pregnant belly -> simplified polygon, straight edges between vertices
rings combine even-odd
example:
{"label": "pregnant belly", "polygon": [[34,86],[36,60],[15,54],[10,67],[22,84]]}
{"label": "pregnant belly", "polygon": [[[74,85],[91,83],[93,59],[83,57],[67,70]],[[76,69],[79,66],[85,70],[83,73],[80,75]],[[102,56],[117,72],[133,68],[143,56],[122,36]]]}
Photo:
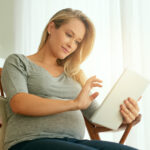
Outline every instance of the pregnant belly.
{"label": "pregnant belly", "polygon": [[52,133],[57,135],[61,134],[62,136],[63,134],[66,135],[71,136],[77,138],[82,138],[84,137],[85,127],[84,119],[82,114],[80,110],[76,110],[78,111],[70,111],[57,114],[53,115],[46,116],[42,117],[31,117],[19,115],[13,116],[8,122],[6,137],[12,138],[17,137],[21,137],[45,133],[46,134],[48,135],[49,134],[51,135]]}

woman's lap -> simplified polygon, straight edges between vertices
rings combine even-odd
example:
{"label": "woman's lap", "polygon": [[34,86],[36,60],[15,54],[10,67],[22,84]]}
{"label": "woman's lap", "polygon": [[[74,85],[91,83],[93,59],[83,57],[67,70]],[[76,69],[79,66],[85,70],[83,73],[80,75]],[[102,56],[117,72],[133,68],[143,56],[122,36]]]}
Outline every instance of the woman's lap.
{"label": "woman's lap", "polygon": [[85,145],[93,147],[99,150],[138,150],[136,149],[135,148],[120,144],[112,142],[105,141],[93,140],[80,140],[79,144],[80,143],[81,144],[85,144]]}
{"label": "woman's lap", "polygon": [[124,146],[124,145],[111,142],[102,141],[96,140],[81,140],[70,138],[62,138],[64,139],[56,138],[44,138],[42,139],[37,139],[29,141],[26,141],[18,144],[9,149],[10,150],[45,150],[64,150],[109,150],[136,150],[136,149],[126,146]]}
{"label": "woman's lap", "polygon": [[30,141],[25,141],[27,142],[20,143],[17,145],[13,146],[10,150],[97,150],[97,149],[87,146],[79,144],[77,144],[71,141],[69,141],[65,138],[64,140],[56,138],[52,139],[48,138],[43,138],[45,139],[38,139]]}

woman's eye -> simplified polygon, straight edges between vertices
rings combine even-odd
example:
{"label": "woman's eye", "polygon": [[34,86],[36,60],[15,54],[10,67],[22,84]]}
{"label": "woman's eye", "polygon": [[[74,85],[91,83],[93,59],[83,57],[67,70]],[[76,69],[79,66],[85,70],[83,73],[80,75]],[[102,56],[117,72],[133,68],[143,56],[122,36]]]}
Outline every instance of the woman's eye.
{"label": "woman's eye", "polygon": [[78,41],[76,41],[76,44],[79,45],[81,43]]}
{"label": "woman's eye", "polygon": [[69,37],[72,37],[72,35],[68,33],[65,34]]}

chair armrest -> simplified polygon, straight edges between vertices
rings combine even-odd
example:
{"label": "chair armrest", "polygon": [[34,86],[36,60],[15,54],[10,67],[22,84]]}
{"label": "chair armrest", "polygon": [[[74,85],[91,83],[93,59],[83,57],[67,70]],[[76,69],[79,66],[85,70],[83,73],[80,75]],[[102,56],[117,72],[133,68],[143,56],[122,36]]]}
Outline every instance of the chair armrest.
{"label": "chair armrest", "polygon": [[[96,131],[99,132],[113,131],[115,131],[115,130],[110,129],[106,127],[104,127],[100,125],[95,124],[90,122],[91,125],[95,128],[96,128]],[[130,123],[131,124],[134,126],[135,125],[141,121],[141,114],[139,114],[134,121]],[[116,130],[116,131],[124,129],[124,128],[128,126],[129,124],[126,124],[122,123],[119,128],[118,130]]]}
{"label": "chair armrest", "polygon": [[[140,122],[141,120],[142,115],[140,113],[133,122],[130,123],[133,125],[133,126]],[[123,122],[119,128],[120,129],[121,129],[127,126],[129,124],[125,124]]]}
{"label": "chair armrest", "polygon": [[121,124],[121,125],[118,130],[114,130],[104,127],[100,125],[95,124],[89,121],[85,118],[84,117],[86,125],[90,136],[92,140],[93,139],[99,140],[101,139],[98,133],[101,132],[105,132],[110,131],[117,132],[121,130],[124,130],[124,132],[121,138],[119,143],[123,144],[125,141],[132,127],[133,126],[140,122],[141,118],[141,114],[139,114],[134,121],[129,124]]}

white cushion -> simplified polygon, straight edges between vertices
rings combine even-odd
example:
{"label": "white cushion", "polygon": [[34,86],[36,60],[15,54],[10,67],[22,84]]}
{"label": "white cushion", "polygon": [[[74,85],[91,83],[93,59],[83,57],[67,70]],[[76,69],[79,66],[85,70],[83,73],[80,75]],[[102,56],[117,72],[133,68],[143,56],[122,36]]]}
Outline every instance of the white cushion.
{"label": "white cushion", "polygon": [[5,130],[7,121],[6,117],[5,108],[6,99],[0,96],[0,120],[2,123],[2,127],[0,129],[0,150],[3,150],[3,147],[4,143],[3,145],[4,140]]}

